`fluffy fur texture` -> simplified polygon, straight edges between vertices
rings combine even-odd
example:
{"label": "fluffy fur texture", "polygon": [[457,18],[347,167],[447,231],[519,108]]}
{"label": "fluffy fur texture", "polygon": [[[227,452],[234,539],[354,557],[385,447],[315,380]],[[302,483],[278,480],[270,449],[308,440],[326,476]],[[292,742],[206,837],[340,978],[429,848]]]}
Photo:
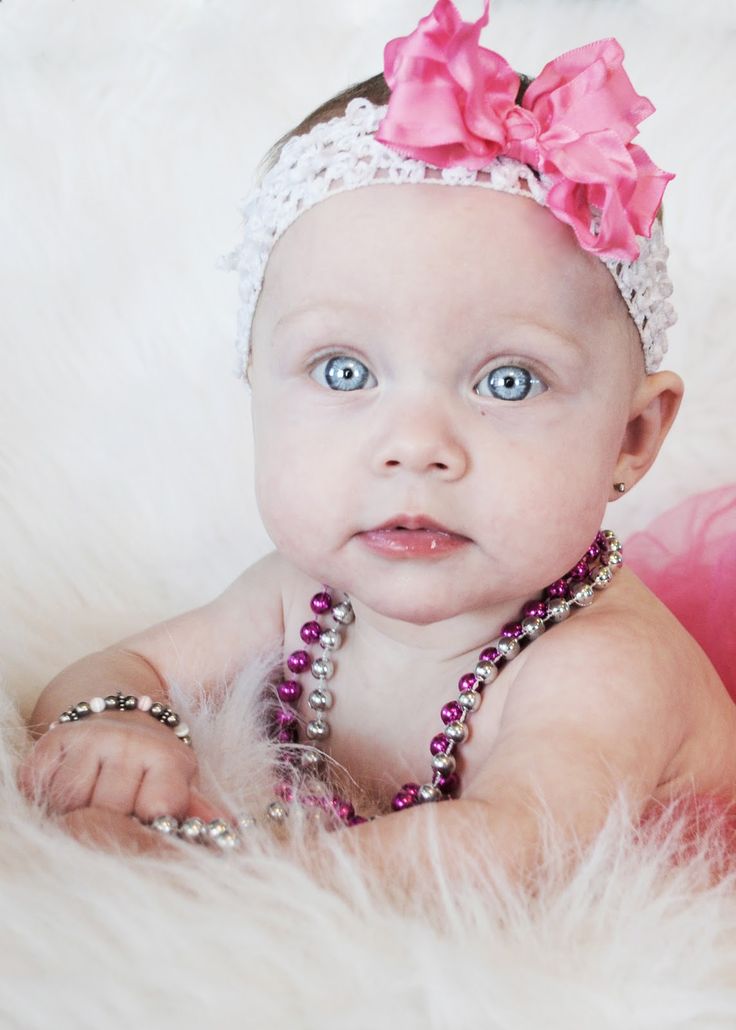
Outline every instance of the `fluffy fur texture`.
{"label": "fluffy fur texture", "polygon": [[[423,839],[413,842],[429,856],[422,870],[423,889],[405,895],[399,868],[383,886],[342,849],[342,834],[320,833],[325,884],[308,875],[300,858],[306,843],[298,827],[290,844],[257,829],[242,853],[223,856],[184,843],[174,858],[126,857],[93,851],[75,843],[18,798],[13,785],[14,753],[24,747],[22,732],[6,704],[1,797],[5,817],[0,835],[2,989],[0,993],[0,1025],[25,1030],[195,1026],[365,1028],[381,1025],[409,1028],[475,1027],[619,1030],[728,1027],[736,1024],[736,868],[722,878],[718,837],[701,833],[687,858],[675,861],[683,846],[681,820],[640,833],[621,798],[595,842],[580,852],[570,873],[570,847],[540,813],[545,854],[535,892],[525,892],[506,882],[479,840],[450,875],[438,857],[430,809]],[[237,810],[260,813],[270,799],[269,746],[256,740],[258,713],[253,704],[260,668],[245,671],[220,710],[188,711],[208,792],[216,792]]]}
{"label": "fluffy fur texture", "polygon": [[[426,0],[330,0],[311,5],[289,0],[149,0],[144,4],[5,0],[0,5],[0,116],[3,144],[0,389],[0,684],[4,689],[0,855],[2,978],[0,1024],[9,1027],[237,1026],[414,1027],[716,1028],[736,1026],[736,907],[732,878],[711,884],[707,839],[682,866],[671,865],[677,838],[638,840],[619,806],[571,880],[559,875],[563,849],[548,826],[547,874],[534,900],[487,876],[486,890],[428,867],[426,897],[405,898],[380,890],[329,838],[333,887],[318,886],[302,869],[298,851],[255,841],[255,851],[225,859],[191,850],[180,861],[132,860],[91,852],[68,839],[22,803],[13,786],[15,757],[26,744],[11,697],[27,712],[40,688],[59,668],[148,624],[208,600],[269,547],[252,500],[247,392],[231,375],[237,283],[215,269],[216,259],[238,240],[237,206],[266,147],[327,95],[380,69],[383,43],[410,30],[430,6]],[[681,418],[650,477],[611,511],[608,524],[626,534],[691,492],[732,478],[736,423],[733,418],[733,120],[726,117],[734,13],[730,0],[694,5],[683,0],[495,0],[491,30],[482,40],[531,73],[564,49],[613,33],[623,42],[632,79],[658,106],[641,140],[660,165],[679,174],[668,192],[666,220],[680,321],[671,334],[671,362],[689,386]],[[258,667],[247,672],[224,717],[198,717],[197,748],[225,793],[266,795],[266,754],[249,743],[248,685],[259,678]],[[477,17],[477,5],[461,0],[464,17]]]}

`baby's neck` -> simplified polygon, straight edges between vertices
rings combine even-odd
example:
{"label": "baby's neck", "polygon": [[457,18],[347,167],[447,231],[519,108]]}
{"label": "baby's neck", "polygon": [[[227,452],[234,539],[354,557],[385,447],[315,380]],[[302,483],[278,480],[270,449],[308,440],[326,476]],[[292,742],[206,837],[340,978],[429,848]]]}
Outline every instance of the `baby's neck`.
{"label": "baby's neck", "polygon": [[350,597],[356,620],[350,627],[353,650],[367,655],[391,654],[393,663],[399,666],[409,665],[413,662],[426,663],[436,667],[445,663],[451,666],[464,656],[475,662],[479,653],[500,632],[503,625],[517,617],[521,605],[513,601],[491,608],[457,614],[449,618],[427,624],[418,624],[387,617],[365,605],[356,598]]}

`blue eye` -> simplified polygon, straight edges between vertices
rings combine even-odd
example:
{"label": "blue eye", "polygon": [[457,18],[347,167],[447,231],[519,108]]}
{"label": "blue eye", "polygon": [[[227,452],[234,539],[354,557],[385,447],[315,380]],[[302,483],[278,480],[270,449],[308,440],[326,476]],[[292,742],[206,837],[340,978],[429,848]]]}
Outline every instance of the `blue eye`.
{"label": "blue eye", "polygon": [[[484,377],[476,387],[476,392],[482,396],[490,396],[500,400],[511,401],[520,401],[544,391],[547,387],[531,371],[523,367],[514,365],[503,365],[494,369]],[[489,392],[483,392],[482,387],[486,387]]]}
{"label": "blue eye", "polygon": [[[375,378],[363,362],[348,356],[343,355],[323,360],[313,369],[312,373],[318,381],[335,391],[351,391],[361,390],[371,378],[375,384]],[[323,370],[321,376],[315,374],[320,370]]]}

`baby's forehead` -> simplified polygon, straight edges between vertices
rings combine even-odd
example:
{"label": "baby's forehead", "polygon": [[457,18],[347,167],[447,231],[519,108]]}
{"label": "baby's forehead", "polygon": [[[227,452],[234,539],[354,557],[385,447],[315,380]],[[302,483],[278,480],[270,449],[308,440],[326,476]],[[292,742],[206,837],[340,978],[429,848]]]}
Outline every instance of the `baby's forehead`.
{"label": "baby's forehead", "polygon": [[265,273],[264,290],[268,305],[284,312],[318,295],[357,297],[382,312],[422,306],[437,316],[465,311],[490,312],[500,308],[530,313],[580,330],[608,315],[631,321],[612,278],[600,260],[580,249],[571,230],[528,196],[514,196],[490,190],[434,184],[375,185],[334,194],[300,215],[274,247]]}

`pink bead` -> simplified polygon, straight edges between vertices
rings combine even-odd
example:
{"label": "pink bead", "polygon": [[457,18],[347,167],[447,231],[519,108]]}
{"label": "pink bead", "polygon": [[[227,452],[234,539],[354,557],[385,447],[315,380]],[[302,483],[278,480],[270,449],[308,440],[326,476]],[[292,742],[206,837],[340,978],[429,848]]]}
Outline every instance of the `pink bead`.
{"label": "pink bead", "polygon": [[289,802],[293,801],[294,793],[292,785],[288,783],[284,782],[277,785],[274,792],[279,799]]}
{"label": "pink bead", "polygon": [[501,634],[503,637],[517,639],[522,636],[523,632],[521,624],[518,622],[513,623],[508,623],[503,626]]}
{"label": "pink bead", "polygon": [[296,742],[296,733],[297,729],[294,725],[293,727],[280,730],[276,738],[278,743],[283,744],[290,744]]}
{"label": "pink bead", "polygon": [[589,558],[594,559],[599,558],[601,549],[597,543],[593,543],[588,549],[586,553]]}
{"label": "pink bead", "polygon": [[476,689],[477,683],[476,676],[472,673],[467,673],[459,678],[458,684],[459,692],[464,692]]}
{"label": "pink bead", "polygon": [[544,618],[547,613],[547,607],[545,601],[531,601],[524,605],[522,612],[524,618]]}
{"label": "pink bead", "polygon": [[302,693],[302,685],[296,681],[290,680],[282,682],[277,689],[277,693],[280,700],[285,703],[295,704],[298,701]]}
{"label": "pink bead", "polygon": [[567,590],[567,586],[565,580],[561,579],[561,580],[556,581],[548,586],[546,592],[548,596],[558,598],[565,597]]}
{"label": "pink bead", "polygon": [[399,811],[414,806],[417,802],[416,797],[400,791],[394,796],[391,806],[394,811]]}
{"label": "pink bead", "polygon": [[583,560],[578,562],[572,571],[572,578],[580,581],[586,578],[589,569],[588,562]]}
{"label": "pink bead", "polygon": [[279,709],[276,715],[277,724],[283,728],[284,727],[290,726],[295,724],[296,720],[295,716],[293,712],[285,709]]}
{"label": "pink bead", "polygon": [[490,647],[485,649],[481,652],[479,657],[481,661],[487,661],[495,663],[500,658],[500,652],[496,648]]}
{"label": "pink bead", "polygon": [[349,820],[348,825],[351,826],[356,826],[364,824],[369,820],[359,815],[355,815],[352,819]]}
{"label": "pink bead", "polygon": [[461,706],[455,701],[451,701],[444,705],[441,711],[441,719],[445,725],[457,720],[462,716],[463,710]]}
{"label": "pink bead", "polygon": [[353,805],[345,799],[335,797],[332,802],[334,812],[341,821],[348,822],[354,818],[355,812]]}
{"label": "pink bead", "polygon": [[420,784],[413,782],[402,784],[400,791],[401,792],[414,797],[415,799],[418,795]]}
{"label": "pink bead", "polygon": [[332,606],[332,598],[330,594],[326,592],[319,592],[313,596],[310,602],[310,605],[313,611],[317,614],[323,614],[331,610]]}
{"label": "pink bead", "polygon": [[302,625],[300,632],[301,639],[306,643],[315,643],[319,640],[322,630],[319,623],[315,621],[311,621]]}
{"label": "pink bead", "polygon": [[435,784],[444,795],[451,795],[457,792],[460,786],[460,779],[457,773],[454,772],[448,776],[440,776],[435,779]]}
{"label": "pink bead", "polygon": [[311,664],[310,656],[307,652],[302,650],[293,652],[287,659],[287,665],[290,671],[297,673],[303,672],[310,668]]}
{"label": "pink bead", "polygon": [[446,752],[450,745],[449,737],[448,739],[443,732],[433,737],[430,743],[430,751],[432,755]]}

